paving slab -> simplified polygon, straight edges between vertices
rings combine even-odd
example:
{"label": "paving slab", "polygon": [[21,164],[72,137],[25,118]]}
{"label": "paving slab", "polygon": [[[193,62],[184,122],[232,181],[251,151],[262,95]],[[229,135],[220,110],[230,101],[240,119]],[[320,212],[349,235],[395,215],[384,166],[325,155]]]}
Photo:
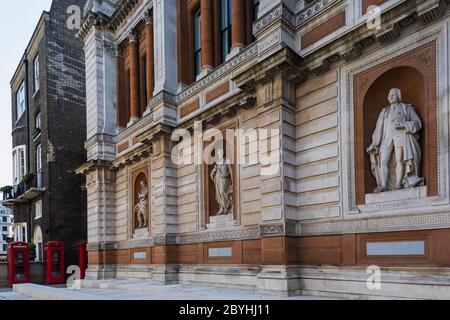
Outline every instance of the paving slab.
{"label": "paving slab", "polygon": [[97,281],[93,282],[85,282],[82,288],[73,290],[59,286],[53,287],[30,284],[14,285],[14,292],[23,296],[39,300],[179,300],[196,300],[201,301],[208,300],[231,301],[254,300],[325,300],[323,298],[308,296],[286,297],[259,295],[252,290],[248,290],[210,287],[205,286],[183,285],[163,285],[145,282],[117,281]]}

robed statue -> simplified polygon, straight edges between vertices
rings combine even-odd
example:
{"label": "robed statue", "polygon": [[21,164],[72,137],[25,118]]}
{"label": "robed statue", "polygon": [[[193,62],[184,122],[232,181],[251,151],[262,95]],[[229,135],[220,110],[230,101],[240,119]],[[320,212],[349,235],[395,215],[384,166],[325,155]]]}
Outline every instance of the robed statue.
{"label": "robed statue", "polygon": [[399,190],[405,188],[414,188],[423,184],[423,178],[420,177],[421,159],[422,156],[419,141],[419,133],[422,128],[422,123],[420,118],[412,105],[403,103],[400,89],[395,88],[390,90],[388,98],[390,105],[382,110],[379,116],[372,139],[372,143],[367,150],[370,156],[371,169],[377,183],[376,193],[392,190]]}
{"label": "robed statue", "polygon": [[225,159],[223,150],[218,150],[215,165],[210,175],[215,187],[216,195],[216,199],[219,209],[216,215],[226,215],[230,214],[233,203],[232,171],[230,162],[226,159]]}

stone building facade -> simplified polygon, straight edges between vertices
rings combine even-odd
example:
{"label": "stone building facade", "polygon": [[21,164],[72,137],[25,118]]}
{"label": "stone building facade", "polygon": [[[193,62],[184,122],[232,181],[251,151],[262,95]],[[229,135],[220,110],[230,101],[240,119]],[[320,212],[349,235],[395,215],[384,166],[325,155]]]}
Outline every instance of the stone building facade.
{"label": "stone building facade", "polygon": [[5,195],[4,204],[12,208],[15,220],[14,228],[15,240],[36,244],[37,259],[42,261],[44,244],[49,241],[61,241],[65,243],[67,264],[75,264],[75,246],[77,242],[86,240],[86,194],[81,188],[84,181],[73,170],[86,159],[84,148],[84,138],[86,129],[85,114],[85,75],[83,43],[75,37],[76,31],[67,28],[68,7],[72,5],[84,6],[85,1],[54,0],[49,11],[42,14],[30,41],[11,81],[12,104],[13,176],[13,190]]}
{"label": "stone building facade", "polygon": [[[193,0],[136,0],[88,1],[79,37],[85,42],[87,101],[87,162],[77,170],[86,176],[88,200],[89,279],[141,279],[172,283],[198,283],[250,288],[262,293],[286,295],[303,294],[338,295],[348,297],[387,297],[432,298],[450,297],[450,253],[450,210],[448,141],[448,59],[450,14],[445,0],[298,0],[223,1]],[[392,88],[400,88],[404,109],[394,109],[403,116],[412,105],[423,123],[414,132],[420,153],[400,160],[399,141],[394,150],[407,174],[398,189],[378,188],[369,151],[379,115],[389,105],[388,96]],[[367,266],[381,267],[382,290],[372,290],[367,284]],[[234,129],[222,139],[227,161],[218,159],[217,136]],[[205,149],[215,162],[196,161]],[[413,161],[421,177],[413,180],[410,174]],[[404,132],[409,123],[398,127]],[[386,170],[395,172],[391,163]]]}

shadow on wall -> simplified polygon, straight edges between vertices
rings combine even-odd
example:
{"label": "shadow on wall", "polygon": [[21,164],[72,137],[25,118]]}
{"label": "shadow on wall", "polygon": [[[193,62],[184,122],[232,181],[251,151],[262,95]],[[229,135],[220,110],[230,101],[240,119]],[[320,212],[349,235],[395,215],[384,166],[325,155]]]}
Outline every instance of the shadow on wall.
{"label": "shadow on wall", "polygon": [[[44,274],[44,264],[41,262],[32,262],[34,263],[30,263],[31,283],[38,284],[43,284],[45,279]],[[8,263],[0,263],[0,288],[10,287],[9,286],[9,277],[8,273],[9,267]]]}

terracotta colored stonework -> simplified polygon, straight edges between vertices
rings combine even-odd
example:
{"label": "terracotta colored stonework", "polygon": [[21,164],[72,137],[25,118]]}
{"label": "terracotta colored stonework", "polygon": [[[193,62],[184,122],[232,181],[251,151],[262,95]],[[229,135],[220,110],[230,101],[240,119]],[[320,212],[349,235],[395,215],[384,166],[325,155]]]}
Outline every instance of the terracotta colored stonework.
{"label": "terracotta colored stonework", "polygon": [[184,106],[181,107],[180,114],[181,117],[185,117],[190,114],[199,109],[200,105],[199,104],[199,100],[198,98],[193,101],[189,103],[188,103]]}
{"label": "terracotta colored stonework", "polygon": [[301,45],[303,49],[308,47],[330,34],[345,26],[346,22],[346,11],[343,11],[332,17],[325,22],[316,27],[312,30],[308,32],[301,37]]}
{"label": "terracotta colored stonework", "polygon": [[206,94],[206,103],[209,103],[214,100],[224,95],[229,92],[229,82],[226,82],[213,89]]}

